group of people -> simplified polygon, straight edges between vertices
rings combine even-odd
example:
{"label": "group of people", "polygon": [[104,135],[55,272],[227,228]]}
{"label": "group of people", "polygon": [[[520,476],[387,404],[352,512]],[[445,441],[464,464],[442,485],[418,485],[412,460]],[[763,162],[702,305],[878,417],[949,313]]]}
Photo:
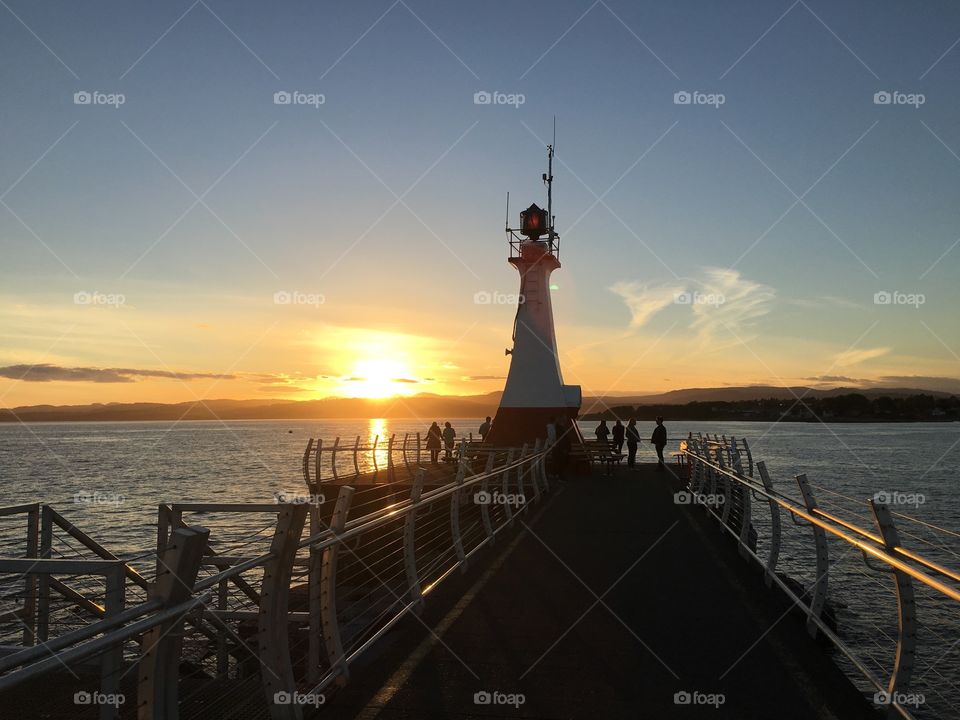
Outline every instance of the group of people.
{"label": "group of people", "polygon": [[[625,443],[627,447],[627,467],[635,467],[638,447],[641,441],[635,418],[630,418],[625,427],[618,418],[613,427],[608,427],[605,420],[601,420],[595,431],[596,439],[603,443],[610,443],[611,448],[617,453],[621,455]],[[665,466],[664,461],[663,450],[667,443],[667,431],[663,423],[663,416],[658,416],[650,441],[656,449],[658,460],[658,470],[664,470]]]}
{"label": "group of people", "polygon": [[[438,422],[433,422],[427,432],[426,441],[426,447],[430,452],[432,464],[438,464],[441,448],[445,453],[445,462],[453,461],[453,451],[457,434],[451,423],[446,421],[442,430]],[[485,440],[492,426],[491,417],[487,416],[479,428],[479,433],[481,440]]]}

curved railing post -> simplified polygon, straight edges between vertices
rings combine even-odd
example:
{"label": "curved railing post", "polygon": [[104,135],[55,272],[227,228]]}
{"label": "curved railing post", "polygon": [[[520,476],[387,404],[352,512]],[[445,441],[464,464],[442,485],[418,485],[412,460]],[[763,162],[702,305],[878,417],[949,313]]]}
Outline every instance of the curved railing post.
{"label": "curved railing post", "polygon": [[321,565],[320,600],[322,630],[330,668],[339,670],[338,684],[345,684],[349,678],[349,671],[343,650],[337,615],[336,598],[336,582],[338,558],[340,550],[339,534],[343,532],[355,489],[349,486],[341,486],[330,523],[330,528],[337,541],[324,548]]}
{"label": "curved railing post", "polygon": [[271,558],[264,565],[259,607],[258,630],[258,656],[262,666],[261,679],[270,715],[273,720],[294,720],[302,717],[302,709],[299,705],[282,701],[282,697],[293,695],[297,688],[289,644],[289,596],[293,567],[308,508],[307,504],[280,504],[277,523],[271,546]]}
{"label": "curved railing post", "polygon": [[403,441],[402,452],[403,461],[406,472],[409,477],[413,477],[414,474],[411,467],[408,455],[408,451],[409,433],[405,433]]}
{"label": "curved railing post", "polygon": [[[138,719],[143,720],[176,720],[179,716],[178,688],[183,634],[182,634],[183,617],[158,624],[144,634],[142,642],[143,651],[138,664],[139,677],[138,694]],[[173,529],[163,550],[158,556],[158,571],[156,580],[149,588],[150,599],[161,598],[165,607],[174,607],[190,598],[210,531],[199,527]]]}
{"label": "curved railing post", "polygon": [[333,483],[336,484],[339,482],[339,477],[337,467],[337,454],[340,444],[340,438],[338,435],[335,439],[331,452],[331,468]]}
{"label": "curved railing post", "polygon": [[421,463],[421,437],[420,432],[417,432],[416,437],[416,447],[417,451],[416,458],[416,463],[419,467]]}
{"label": "curved railing post", "polygon": [[480,484],[479,492],[473,496],[475,502],[479,501],[480,507],[481,521],[487,537],[491,544],[494,542],[495,536],[490,517],[490,504],[491,498],[488,489],[490,476],[493,470],[495,457],[492,451],[488,455],[484,471],[484,476]]}
{"label": "curved railing post", "polygon": [[404,521],[404,561],[406,578],[410,596],[410,601],[415,603],[414,608],[418,614],[422,609],[422,591],[416,564],[415,537],[416,514],[422,493],[425,471],[420,467],[416,473],[411,490],[410,499],[411,503],[406,513]]}
{"label": "curved railing post", "polygon": [[305,483],[309,491],[312,486],[311,484],[310,471],[310,461],[314,444],[314,440],[311,436],[308,441],[308,444],[303,457],[303,474]]}
{"label": "curved railing post", "polygon": [[358,435],[355,440],[353,451],[353,457],[354,475],[357,480],[360,476],[358,457],[359,450],[360,436]]}
{"label": "curved railing post", "polygon": [[[765,575],[764,580],[767,587],[771,587],[775,576],[779,556],[781,537],[781,527],[780,506],[769,496],[768,503],[771,517],[768,559],[765,568]],[[766,492],[771,496],[774,492],[773,483],[766,468],[764,461],[759,461],[756,467]]]}
{"label": "curved railing post", "polygon": [[[917,643],[917,625],[915,596],[911,577],[902,571],[892,570],[895,583],[898,617],[898,637],[894,664],[888,684],[887,694],[895,700],[897,694],[905,692],[910,681],[915,667]],[[894,524],[892,516],[886,505],[871,499],[870,503],[878,529],[887,552],[892,554],[901,544],[899,534]]]}
{"label": "curved railing post", "polygon": [[395,441],[395,434],[392,433],[388,441],[387,456],[387,477],[388,483],[394,482],[395,476],[395,470],[393,458],[393,453]]}
{"label": "curved railing post", "polygon": [[322,480],[322,448],[323,442],[322,438],[318,438],[317,444],[315,450],[315,477],[318,493]]}
{"label": "curved railing post", "polygon": [[466,467],[466,439],[462,439],[460,446],[460,455],[458,461],[458,466],[455,479],[456,489],[451,495],[450,506],[450,525],[453,544],[461,572],[466,572],[466,558],[462,538],[460,524],[460,510],[463,484]]}
{"label": "curved railing post", "polygon": [[747,470],[748,476],[753,477],[754,475],[754,464],[752,456],[752,451],[745,437],[741,440],[745,453],[746,451],[748,465]]}
{"label": "curved railing post", "polygon": [[[813,617],[820,618],[826,601],[828,586],[828,572],[829,568],[828,555],[828,548],[825,530],[821,527],[812,524],[816,555],[816,573],[810,607],[810,616],[807,621],[807,630],[812,637],[816,637],[818,630],[816,623],[812,619]],[[818,507],[815,497],[805,474],[795,476],[808,513],[814,514]]]}

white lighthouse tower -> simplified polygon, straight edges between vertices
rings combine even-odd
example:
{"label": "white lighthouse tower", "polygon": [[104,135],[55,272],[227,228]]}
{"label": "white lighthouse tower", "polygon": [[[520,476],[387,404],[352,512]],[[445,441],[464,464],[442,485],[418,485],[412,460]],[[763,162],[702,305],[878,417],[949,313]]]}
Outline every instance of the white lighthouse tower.
{"label": "white lighthouse tower", "polygon": [[511,363],[501,402],[486,442],[498,446],[517,446],[546,438],[546,425],[560,415],[565,415],[575,422],[581,406],[581,386],[564,384],[559,363],[550,291],[550,278],[553,271],[561,267],[559,259],[559,236],[555,231],[552,210],[552,171],[553,145],[548,145],[548,172],[542,176],[548,192],[548,206],[545,211],[534,204],[520,214],[521,226],[518,231],[509,227],[509,208],[507,232],[510,254],[508,260],[520,273],[520,291],[513,331],[513,347],[506,352],[511,355]]}

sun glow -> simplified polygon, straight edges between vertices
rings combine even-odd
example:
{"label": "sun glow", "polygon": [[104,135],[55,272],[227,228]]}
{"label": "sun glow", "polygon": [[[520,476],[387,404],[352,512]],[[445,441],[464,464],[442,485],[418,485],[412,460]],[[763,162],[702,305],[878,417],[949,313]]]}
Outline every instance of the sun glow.
{"label": "sun glow", "polygon": [[409,368],[402,362],[388,358],[368,358],[357,361],[354,365],[352,376],[345,380],[343,389],[344,393],[354,397],[371,398],[382,398],[398,395],[409,395],[415,391],[416,383],[412,378]]}

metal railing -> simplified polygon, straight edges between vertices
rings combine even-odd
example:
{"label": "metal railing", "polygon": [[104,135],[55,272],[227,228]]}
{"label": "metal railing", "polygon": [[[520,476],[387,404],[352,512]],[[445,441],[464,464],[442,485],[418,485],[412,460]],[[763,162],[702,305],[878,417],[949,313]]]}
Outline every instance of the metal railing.
{"label": "metal railing", "polygon": [[[329,488],[305,471],[311,502],[274,504],[166,504],[159,506],[154,580],[148,581],[131,565],[119,560],[48,506],[39,504],[0,509],[0,516],[23,512],[28,519],[27,556],[0,559],[0,576],[23,587],[19,609],[0,621],[23,626],[20,646],[6,645],[0,653],[0,692],[98,659],[97,683],[101,696],[116,697],[135,678],[136,702],[99,706],[98,717],[182,718],[213,698],[238,712],[236,703],[242,701],[247,715],[280,719],[301,718],[306,707],[319,705],[328,687],[346,682],[355,661],[404,617],[419,611],[426,597],[455,572],[463,572],[479,553],[550,489],[545,465],[546,451],[540,446],[506,449],[475,448],[464,438],[444,478],[413,465],[412,480],[356,487],[339,484],[337,497],[327,500],[315,491]],[[84,624],[57,635],[42,631],[43,606],[57,575],[98,574],[107,578],[106,601],[98,605],[78,591],[65,597],[86,610]],[[60,528],[94,554],[98,559],[51,559],[44,556],[54,526]],[[204,524],[251,528],[249,518],[268,515],[272,521],[255,532],[222,537],[195,522],[203,516]]]}
{"label": "metal railing", "polygon": [[[819,632],[837,648],[877,693],[875,699],[889,707],[889,714],[913,719],[911,711],[900,698],[910,698],[908,690],[916,664],[918,629],[915,588],[923,587],[950,601],[960,602],[960,574],[903,546],[891,509],[874,498],[868,501],[876,526],[875,533],[820,507],[812,485],[804,474],[795,476],[801,499],[792,498],[777,491],[763,461],[754,463],[752,450],[745,439],[689,434],[677,456],[687,474],[689,503],[702,505],[737,542],[740,554],[763,569],[767,586],[777,585],[806,616],[808,632],[815,637]],[[896,600],[897,628],[893,666],[887,678],[881,679],[830,625],[825,617],[830,571],[828,538],[837,540],[862,554],[863,562],[872,573],[891,576]],[[777,571],[781,553],[783,529],[780,513],[785,513],[795,525],[810,527],[815,561],[815,580],[800,592]],[[758,554],[753,501],[766,505],[769,515],[765,557]]]}

